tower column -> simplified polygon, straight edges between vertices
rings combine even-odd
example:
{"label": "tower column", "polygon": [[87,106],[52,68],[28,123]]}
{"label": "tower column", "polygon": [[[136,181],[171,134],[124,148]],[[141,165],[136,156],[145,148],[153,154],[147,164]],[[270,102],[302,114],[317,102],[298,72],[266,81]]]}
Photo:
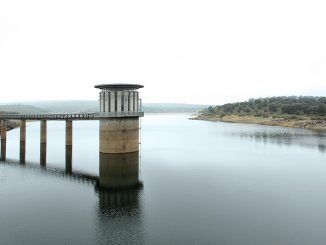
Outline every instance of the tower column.
{"label": "tower column", "polygon": [[21,163],[25,163],[26,149],[26,120],[20,120],[20,161]]}
{"label": "tower column", "polygon": [[108,92],[110,93],[110,112],[115,112],[115,105],[116,107],[115,103],[116,101],[115,92],[113,91]]}
{"label": "tower column", "polygon": [[110,99],[109,92],[107,91],[105,91],[105,112],[109,112],[110,110]]}
{"label": "tower column", "polygon": [[117,110],[115,111],[120,112],[122,111],[121,109],[122,105],[121,107],[122,103],[122,91],[117,91],[116,93],[116,97],[117,105],[116,103]]}
{"label": "tower column", "polygon": [[128,94],[130,94],[129,101],[130,106],[129,111],[132,111],[133,113],[134,109],[134,92],[132,91]]}
{"label": "tower column", "polygon": [[46,165],[46,160],[47,142],[47,121],[45,120],[41,120],[40,125],[40,163],[42,166]]}
{"label": "tower column", "polygon": [[103,112],[103,107],[102,94],[103,93],[102,90],[99,94],[99,98],[100,112]]}
{"label": "tower column", "polygon": [[123,94],[123,101],[124,99],[123,103],[124,105],[123,110],[124,112],[128,112],[129,108],[129,91],[124,91]]}
{"label": "tower column", "polygon": [[139,111],[139,93],[137,92],[135,92],[135,96],[136,96],[135,101],[136,105],[135,103],[135,111]]}

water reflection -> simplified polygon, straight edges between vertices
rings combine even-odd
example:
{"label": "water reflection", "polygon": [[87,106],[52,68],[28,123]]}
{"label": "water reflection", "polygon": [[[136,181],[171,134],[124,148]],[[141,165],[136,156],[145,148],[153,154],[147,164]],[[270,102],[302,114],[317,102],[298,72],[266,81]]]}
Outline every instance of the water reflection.
{"label": "water reflection", "polygon": [[257,127],[246,127],[239,129],[234,130],[231,132],[226,132],[226,135],[230,136],[239,137],[243,139],[252,139],[256,142],[262,142],[265,144],[276,144],[281,146],[284,145],[296,145],[302,147],[314,149],[313,148],[320,150],[319,151],[325,154],[326,150],[326,132],[313,131],[301,129],[292,129],[273,127],[269,127],[265,126],[261,128]]}
{"label": "water reflection", "polygon": [[45,175],[54,177],[59,178],[74,180],[76,180],[79,182],[89,182],[93,184],[95,188],[98,182],[98,177],[94,175],[82,172],[76,171],[69,173],[64,169],[56,167],[51,166],[51,167],[39,165],[39,163],[30,162],[26,161],[22,166],[21,162],[13,159],[6,159],[6,161],[1,161],[2,166],[3,165],[14,166],[18,167],[23,168],[27,171],[32,172],[37,175]]}
{"label": "water reflection", "polygon": [[99,204],[97,212],[97,234],[96,236],[99,244],[144,244],[144,233],[140,197],[141,190],[137,189],[131,189],[127,190],[118,190],[112,191],[98,190]]}
{"label": "water reflection", "polygon": [[99,174],[99,185],[103,188],[111,189],[115,188],[136,187],[140,185],[139,178],[139,152],[132,152],[134,153],[114,154],[108,154],[100,153]]}
{"label": "water reflection", "polygon": [[40,162],[41,166],[46,166],[46,153],[47,147],[46,143],[41,143],[40,146]]}
{"label": "water reflection", "polygon": [[21,139],[20,144],[20,162],[21,164],[25,164],[26,160],[26,141],[22,141]]}
{"label": "water reflection", "polygon": [[[67,145],[66,147],[65,154],[65,169],[66,173],[71,174],[72,172],[72,147],[71,145]],[[40,165],[44,167],[46,167],[47,163],[47,144],[45,143],[41,143],[40,146]]]}
{"label": "water reflection", "polygon": [[[73,237],[77,244],[84,244],[83,235],[88,239],[93,239],[93,241],[87,240],[91,244],[144,244],[144,230],[141,195],[142,189],[113,190],[109,191],[98,188],[98,177],[83,173],[75,172],[67,173],[65,169],[45,167],[35,163],[26,162],[26,164],[21,165],[20,161],[8,160],[5,162],[1,162],[1,165],[7,165],[7,167],[16,167],[24,170],[29,179],[33,179],[33,175],[39,177],[46,177],[47,181],[42,181],[42,187],[57,188],[52,184],[56,182],[61,192],[65,192],[67,196],[76,196],[76,192],[70,194],[68,190],[76,190],[77,193],[83,193],[79,190],[85,187],[89,194],[78,197],[95,198],[96,207],[93,211],[91,217],[96,219],[87,220],[90,224],[95,221],[94,231],[89,230],[90,234],[80,234]],[[76,213],[71,210],[62,210],[58,209],[57,212],[68,212],[66,223],[71,223],[71,214]],[[76,203],[71,207],[79,209],[77,203],[82,202],[90,202],[81,198],[75,198]],[[70,185],[74,186],[77,182],[78,188],[71,189]],[[86,188],[92,184],[93,189]],[[37,197],[32,194],[29,194],[35,198]],[[64,183],[66,188],[62,189]],[[58,180],[53,182],[53,178]],[[84,216],[80,212],[79,216]],[[91,195],[93,191],[95,196]],[[60,230],[57,226],[55,229]]]}
{"label": "water reflection", "polygon": [[65,160],[65,164],[66,172],[68,173],[72,173],[72,145],[66,145]]}
{"label": "water reflection", "polygon": [[5,139],[1,139],[1,160],[4,161],[6,160],[6,141]]}
{"label": "water reflection", "polygon": [[[26,166],[10,167],[0,165],[1,199],[0,218],[3,224],[0,233],[0,244],[130,244],[134,243],[155,244],[321,244],[326,240],[324,229],[326,222],[325,208],[326,204],[326,153],[321,155],[318,151],[326,148],[322,136],[309,136],[310,131],[295,130],[283,137],[277,134],[278,130],[257,126],[189,121],[184,117],[174,116],[147,116],[143,124],[143,142],[142,175],[146,190],[135,190],[138,200],[122,194],[102,193],[94,188],[97,177],[93,180],[75,174],[77,168],[98,174],[98,126],[92,122],[82,123],[83,127],[77,128],[80,122],[76,123],[76,134],[73,172],[71,176],[65,172],[64,141],[63,125],[55,122],[49,132],[47,163],[47,171],[34,171],[41,176],[28,174],[29,158],[37,163],[36,168],[40,169],[38,148],[40,143],[38,135],[39,127],[35,126],[27,143],[31,152],[27,148]],[[19,130],[12,130],[7,140],[7,158],[19,158]],[[291,146],[285,145],[286,139],[303,138],[315,142],[312,149],[299,147],[294,141]],[[52,172],[49,168],[60,165],[62,170]],[[276,146],[277,138],[282,143],[282,147]],[[228,132],[233,135],[224,135]]]}
{"label": "water reflection", "polygon": [[318,147],[319,151],[322,152],[326,152],[326,145],[324,144],[319,144]]}

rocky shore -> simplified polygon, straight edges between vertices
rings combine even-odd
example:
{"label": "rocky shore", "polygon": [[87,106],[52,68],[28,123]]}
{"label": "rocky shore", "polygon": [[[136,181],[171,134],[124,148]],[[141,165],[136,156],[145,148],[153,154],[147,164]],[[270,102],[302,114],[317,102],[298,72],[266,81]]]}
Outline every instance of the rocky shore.
{"label": "rocky shore", "polygon": [[326,119],[312,119],[307,117],[291,118],[282,117],[276,118],[270,117],[264,118],[266,117],[258,117],[247,115],[248,116],[232,115],[221,116],[217,115],[202,115],[204,114],[198,116],[190,119],[195,120],[202,120],[220,122],[240,123],[255,124],[266,125],[279,126],[295,128],[299,128],[315,130],[319,130],[326,131]]}
{"label": "rocky shore", "polygon": [[7,121],[7,131],[9,131],[15,128],[19,127],[20,123],[19,121],[15,120],[9,120],[11,121]]}

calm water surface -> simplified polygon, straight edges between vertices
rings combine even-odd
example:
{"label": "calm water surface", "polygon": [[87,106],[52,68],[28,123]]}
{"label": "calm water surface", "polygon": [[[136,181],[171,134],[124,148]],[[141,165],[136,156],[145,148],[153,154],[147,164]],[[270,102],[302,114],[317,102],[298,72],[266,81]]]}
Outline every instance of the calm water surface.
{"label": "calm water surface", "polygon": [[[8,162],[0,164],[0,244],[228,244],[255,245],[310,244],[322,245],[326,243],[326,135],[312,131],[277,127],[221,123],[187,120],[188,115],[148,115],[142,121],[140,178],[144,184],[144,188],[138,191],[112,192],[102,192],[97,190],[94,182],[83,178],[75,178],[51,169],[65,167],[64,122],[48,122],[48,170],[39,168],[39,123],[28,123],[27,138],[26,167],[9,161],[17,159],[19,155],[19,130],[8,131],[7,148]],[[74,122],[74,130],[73,169],[98,175],[98,122]]]}

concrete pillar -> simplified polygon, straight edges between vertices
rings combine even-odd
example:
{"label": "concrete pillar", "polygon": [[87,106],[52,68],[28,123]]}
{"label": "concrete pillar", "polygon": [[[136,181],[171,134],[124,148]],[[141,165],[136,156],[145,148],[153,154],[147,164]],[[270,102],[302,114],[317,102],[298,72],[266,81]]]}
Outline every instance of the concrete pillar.
{"label": "concrete pillar", "polygon": [[103,97],[102,96],[103,102],[103,109],[102,107],[103,112],[106,112],[107,110],[107,92],[105,91],[104,90],[102,95]]}
{"label": "concrete pillar", "polygon": [[133,92],[133,111],[136,111],[136,98],[137,100],[136,96],[136,92]]}
{"label": "concrete pillar", "polygon": [[73,129],[72,120],[66,120],[66,172],[71,173],[72,171],[72,139]]}
{"label": "concrete pillar", "polygon": [[103,108],[102,103],[102,92],[103,91],[99,92],[99,102],[100,108],[100,112],[102,112],[102,106]]}
{"label": "concrete pillar", "polygon": [[118,91],[116,92],[117,100],[116,98],[117,104],[117,110],[115,111],[120,112],[121,112],[121,106],[122,102],[121,104],[122,100],[122,91]]}
{"label": "concrete pillar", "polygon": [[2,120],[1,123],[1,160],[4,161],[6,160],[6,141],[7,129],[7,125],[5,120]]}
{"label": "concrete pillar", "polygon": [[113,118],[100,120],[100,163],[99,174],[100,172],[99,183],[100,187],[111,189],[134,187],[139,186],[139,118],[129,118],[125,117],[123,118]]}
{"label": "concrete pillar", "polygon": [[139,93],[137,92],[135,92],[136,97],[135,100],[136,105],[135,106],[135,111],[139,111]]}
{"label": "concrete pillar", "polygon": [[26,120],[20,120],[20,161],[21,163],[25,163],[26,149]]}
{"label": "concrete pillar", "polygon": [[7,130],[7,124],[5,120],[2,120],[1,123],[1,140],[6,140]]}
{"label": "concrete pillar", "polygon": [[124,97],[124,112],[128,112],[129,104],[129,91],[123,91],[124,95],[123,99]]}
{"label": "concrete pillar", "polygon": [[47,141],[47,122],[46,120],[42,120],[40,123],[40,164],[43,166],[47,165],[46,164],[46,159]]}
{"label": "concrete pillar", "polygon": [[106,97],[105,102],[105,112],[109,112],[110,110],[109,106],[110,108],[110,103],[109,92],[107,91],[105,91],[105,99]]}
{"label": "concrete pillar", "polygon": [[115,92],[113,91],[108,92],[110,93],[110,108],[111,106],[110,111],[113,112],[115,111]]}
{"label": "concrete pillar", "polygon": [[130,110],[128,111],[134,111],[134,92],[132,91],[131,90],[129,100],[130,106]]}

